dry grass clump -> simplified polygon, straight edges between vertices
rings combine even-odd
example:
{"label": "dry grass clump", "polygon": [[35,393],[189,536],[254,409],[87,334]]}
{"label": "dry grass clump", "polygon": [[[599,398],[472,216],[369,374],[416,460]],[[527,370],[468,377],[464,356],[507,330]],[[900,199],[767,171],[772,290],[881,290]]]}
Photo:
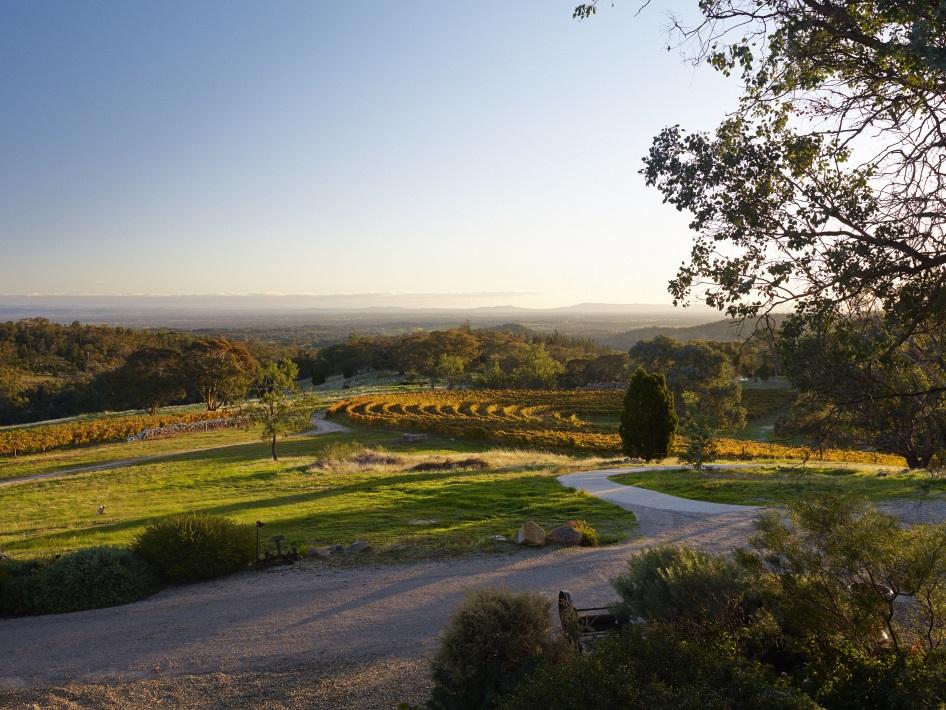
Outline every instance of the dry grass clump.
{"label": "dry grass clump", "polygon": [[382,448],[378,447],[373,449],[365,449],[351,457],[349,461],[363,467],[374,466],[396,466],[402,463],[402,457],[387,452]]}
{"label": "dry grass clump", "polygon": [[466,459],[456,460],[446,459],[442,461],[424,462],[416,465],[408,470],[417,472],[430,471],[478,470],[484,470],[491,467],[489,462],[482,458],[476,457],[471,457]]}
{"label": "dry grass clump", "polygon": [[373,468],[378,469],[396,468],[400,469],[403,461],[401,456],[389,453],[380,447],[371,448],[351,442],[341,443],[336,442],[325,446],[320,453],[318,459],[308,466],[308,470],[324,470],[330,468],[339,471]]}

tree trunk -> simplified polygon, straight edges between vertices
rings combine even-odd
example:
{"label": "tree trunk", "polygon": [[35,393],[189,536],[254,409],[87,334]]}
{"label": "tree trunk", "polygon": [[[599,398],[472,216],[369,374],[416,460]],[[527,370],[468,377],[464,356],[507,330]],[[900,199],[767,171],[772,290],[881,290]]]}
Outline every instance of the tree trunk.
{"label": "tree trunk", "polygon": [[273,461],[278,461],[276,453],[276,434],[273,434],[271,445],[271,449]]}

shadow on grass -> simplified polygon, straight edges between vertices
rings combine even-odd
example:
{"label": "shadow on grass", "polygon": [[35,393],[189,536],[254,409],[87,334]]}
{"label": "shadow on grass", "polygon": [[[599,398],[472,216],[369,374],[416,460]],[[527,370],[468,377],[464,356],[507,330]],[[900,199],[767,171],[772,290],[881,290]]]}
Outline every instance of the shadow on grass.
{"label": "shadow on grass", "polygon": [[[345,486],[226,503],[183,507],[178,512],[196,511],[232,516],[250,525],[257,518],[266,523],[266,538],[283,533],[295,541],[317,540],[321,543],[350,542],[362,538],[385,540],[450,535],[465,539],[469,545],[489,534],[512,534],[526,520],[534,520],[545,526],[563,524],[572,519],[583,519],[606,532],[625,531],[636,522],[633,514],[561,486],[552,477],[531,475],[484,478],[483,472],[423,473],[384,476]],[[75,543],[84,536],[127,537],[165,516],[141,516],[112,523],[59,531],[41,536],[49,549]],[[432,519],[438,523],[422,526],[412,525],[411,520]]]}

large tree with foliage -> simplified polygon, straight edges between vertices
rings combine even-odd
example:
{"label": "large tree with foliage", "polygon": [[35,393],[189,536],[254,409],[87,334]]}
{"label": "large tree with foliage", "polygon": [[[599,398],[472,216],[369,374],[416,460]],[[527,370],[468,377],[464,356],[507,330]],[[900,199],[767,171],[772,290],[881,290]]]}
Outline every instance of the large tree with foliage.
{"label": "large tree with foliage", "polygon": [[312,425],[310,420],[315,404],[311,397],[299,394],[296,382],[298,375],[298,368],[293,361],[287,359],[280,362],[268,362],[260,367],[253,382],[253,390],[259,401],[247,411],[252,422],[261,425],[261,439],[271,443],[271,453],[273,461],[278,461],[276,450],[277,438],[302,431]]}
{"label": "large tree with foliage", "polygon": [[692,393],[695,408],[700,416],[714,429],[739,429],[745,424],[745,411],[741,404],[741,388],[735,380],[730,358],[724,351],[710,343],[699,341],[681,343],[662,334],[651,340],[638,342],[630,349],[630,359],[632,364],[664,375],[668,386],[673,394],[676,411],[683,412],[688,408],[684,400],[685,393]]}
{"label": "large tree with foliage", "polygon": [[[679,126],[664,129],[654,140],[642,173],[679,210],[689,212],[696,235],[690,258],[669,286],[678,303],[697,297],[735,316],[757,315],[784,306],[795,311],[787,326],[816,338],[832,329],[840,337],[857,332],[844,352],[860,390],[855,398],[835,397],[826,410],[840,415],[856,399],[901,400],[909,410],[927,406],[916,398],[946,392],[946,362],[937,327],[946,315],[946,12],[941,2],[895,2],[884,0],[705,0],[698,5],[704,19],[694,27],[675,23],[672,33],[693,59],[741,78],[744,93],[737,109],[712,133],[689,133]],[[922,376],[888,376],[906,359]],[[831,350],[812,353],[818,369],[832,368]],[[594,4],[580,6],[575,13],[585,18],[594,11]]]}
{"label": "large tree with foliage", "polygon": [[130,406],[147,410],[153,417],[159,408],[186,396],[186,388],[185,375],[182,368],[182,356],[179,351],[168,348],[143,348],[130,354],[124,364],[112,374],[111,380],[115,388],[113,399],[120,406]]}
{"label": "large tree with foliage", "polygon": [[904,333],[914,329],[909,323],[944,305],[946,278],[946,205],[944,119],[946,115],[946,15],[940,2],[891,2],[887,0],[709,0],[699,5],[705,21],[697,27],[677,29],[698,57],[725,73],[740,72],[744,89],[741,106],[711,134],[691,134],[678,127],[666,128],[654,141],[643,173],[671,204],[692,214],[697,237],[690,258],[671,285],[677,299],[686,301],[698,288],[709,303],[738,314],[753,314],[778,304],[792,304],[804,314],[838,309],[881,308]]}
{"label": "large tree with foliage", "polygon": [[649,461],[663,459],[670,455],[674,441],[678,419],[675,412],[673,396],[667,386],[665,377],[660,373],[648,374],[643,367],[639,367],[632,376],[624,400],[619,430],[623,452],[628,456],[642,458]]}
{"label": "large tree with foliage", "polygon": [[873,341],[873,332],[879,325],[875,319],[866,318],[856,321],[845,317],[842,327],[836,327],[829,318],[821,318],[817,328],[810,324],[802,329],[790,324],[784,328],[779,339],[779,355],[784,371],[801,393],[790,417],[779,422],[779,433],[796,435],[822,446],[868,446],[883,452],[904,456],[910,468],[927,467],[935,454],[946,449],[946,394],[934,386],[936,373],[924,359],[922,348],[914,347],[917,343],[930,349],[934,347],[928,340],[939,336],[943,328],[915,336],[891,351],[870,353],[864,345]]}
{"label": "large tree with foliage", "polygon": [[206,405],[208,410],[214,411],[221,405],[244,396],[259,365],[243,344],[219,339],[196,340],[185,352],[183,364],[189,386],[197,392]]}

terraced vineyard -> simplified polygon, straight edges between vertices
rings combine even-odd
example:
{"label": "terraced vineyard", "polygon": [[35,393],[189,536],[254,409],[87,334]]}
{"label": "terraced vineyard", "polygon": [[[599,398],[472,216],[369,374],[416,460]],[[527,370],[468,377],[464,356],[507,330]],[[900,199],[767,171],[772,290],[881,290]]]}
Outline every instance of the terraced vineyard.
{"label": "terraced vineyard", "polygon": [[[337,403],[328,408],[327,417],[344,417],[355,424],[487,441],[521,447],[567,451],[608,456],[620,456],[621,444],[616,427],[590,421],[602,418],[616,419],[620,413],[624,393],[620,391],[439,391],[366,395]],[[731,460],[784,459],[856,462],[901,466],[905,463],[901,457],[869,452],[828,450],[814,454],[804,448],[729,439],[718,439],[720,458]],[[678,437],[677,448],[684,443]]]}

